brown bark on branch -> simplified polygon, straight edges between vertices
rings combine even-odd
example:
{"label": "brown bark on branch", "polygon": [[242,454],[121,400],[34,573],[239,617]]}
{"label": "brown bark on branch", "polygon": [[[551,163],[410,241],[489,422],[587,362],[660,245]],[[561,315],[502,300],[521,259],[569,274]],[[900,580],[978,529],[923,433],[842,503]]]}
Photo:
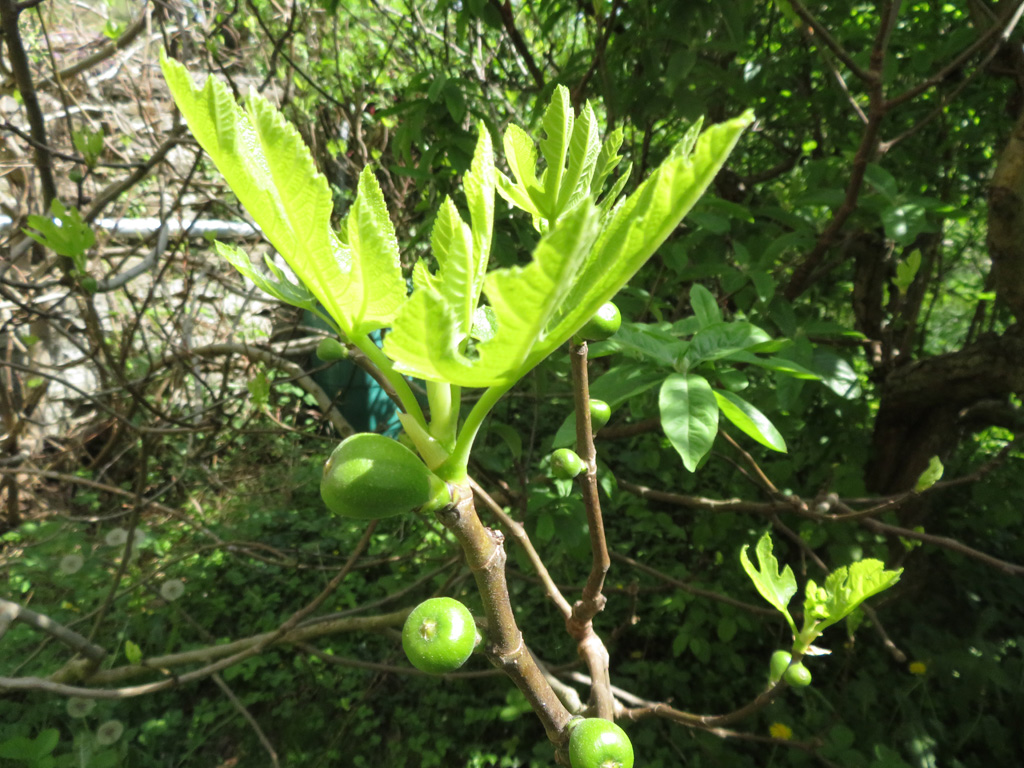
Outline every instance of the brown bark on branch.
{"label": "brown bark on branch", "polygon": [[605,607],[606,599],[602,593],[605,577],[610,567],[610,561],[598,492],[596,458],[590,411],[588,363],[588,346],[585,341],[580,344],[572,344],[570,350],[576,422],[576,451],[588,469],[578,479],[586,511],[592,555],[591,570],[579,601],[574,604],[571,617],[566,623],[568,632],[577,642],[578,653],[587,665],[594,683],[591,689],[591,701],[597,717],[614,721],[614,700],[611,690],[608,650],[593,628],[593,618]]}
{"label": "brown bark on branch", "polygon": [[465,553],[468,565],[476,581],[482,600],[487,623],[486,653],[490,661],[505,673],[520,690],[543,725],[550,741],[558,745],[563,739],[565,728],[571,717],[553,690],[527,647],[512,610],[505,574],[506,555],[501,533],[484,527],[476,512],[471,488],[467,485],[452,487],[454,503],[435,513],[440,522],[453,533]]}
{"label": "brown bark on branch", "polygon": [[987,244],[992,263],[991,282],[998,296],[1012,311],[1018,322],[1024,322],[1024,110],[1022,110],[996,167],[989,190],[989,207]]}
{"label": "brown bark on branch", "polygon": [[515,24],[514,13],[510,0],[505,0],[504,4],[496,0],[491,0],[491,4],[499,13],[506,31],[513,46],[524,62],[535,82],[538,89],[544,89],[545,79],[530,50]]}
{"label": "brown bark on branch", "polygon": [[19,27],[19,20],[21,9],[13,0],[0,0],[0,28],[7,47],[13,75],[20,93],[35,144],[35,164],[38,171],[43,195],[43,209],[48,211],[51,201],[57,197],[56,185],[53,173],[52,159],[48,145],[45,121],[37,96],[27,54],[22,43]]}
{"label": "brown bark on branch", "polygon": [[1004,397],[1011,392],[1024,392],[1024,338],[1008,335],[983,340],[959,351],[922,360],[895,370],[888,376],[881,389],[881,403],[874,429],[872,460],[867,469],[865,481],[872,492],[889,493],[912,489],[932,456],[945,454],[958,439],[960,411],[978,402]]}
{"label": "brown bark on branch", "polygon": [[2,638],[10,624],[14,621],[20,621],[59,640],[87,658],[97,662],[103,659],[107,653],[105,649],[92,643],[80,634],[71,630],[49,617],[31,610],[15,603],[0,598],[0,638]]}

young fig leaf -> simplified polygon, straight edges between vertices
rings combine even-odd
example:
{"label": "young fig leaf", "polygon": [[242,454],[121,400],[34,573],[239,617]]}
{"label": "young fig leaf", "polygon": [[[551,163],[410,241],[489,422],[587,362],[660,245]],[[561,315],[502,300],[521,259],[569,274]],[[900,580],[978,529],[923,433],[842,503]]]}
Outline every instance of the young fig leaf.
{"label": "young fig leaf", "polygon": [[766,532],[757,543],[756,551],[759,567],[755,568],[748,557],[747,552],[749,545],[744,545],[740,554],[740,559],[744,569],[761,595],[772,605],[783,614],[795,635],[797,631],[795,623],[787,608],[789,601],[797,593],[797,585],[792,569],[788,565],[780,571],[778,562],[773,553],[773,547],[770,535]]}

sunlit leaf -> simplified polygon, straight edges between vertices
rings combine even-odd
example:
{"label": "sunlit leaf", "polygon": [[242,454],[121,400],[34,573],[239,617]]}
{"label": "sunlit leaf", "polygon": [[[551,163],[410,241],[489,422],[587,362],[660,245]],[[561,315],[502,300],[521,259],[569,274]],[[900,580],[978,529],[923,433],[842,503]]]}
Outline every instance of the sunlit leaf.
{"label": "sunlit leaf", "polygon": [[708,289],[698,283],[694,283],[690,291],[690,302],[693,312],[702,328],[722,321],[722,313],[717,301]]}
{"label": "sunlit leaf", "polygon": [[717,433],[719,408],[712,389],[706,379],[698,375],[671,374],[663,383],[659,392],[659,407],[662,427],[667,437],[682,459],[684,466],[693,473],[703,457],[710,451]]}
{"label": "sunlit leaf", "polygon": [[378,185],[368,169],[360,176],[359,193],[350,214],[347,234],[353,243],[343,243],[329,225],[334,202],[326,179],[317,171],[305,143],[279,111],[255,92],[248,98],[245,109],[236,103],[228,87],[211,76],[202,88],[195,87],[185,66],[162,55],[161,63],[168,86],[193,135],[211,158],[269,241],[347,335],[360,334],[388,325],[407,294],[393,233]]}
{"label": "sunlit leaf", "polygon": [[942,478],[944,471],[944,467],[942,462],[938,456],[932,456],[929,461],[929,465],[920,475],[915,485],[915,490],[919,492],[926,490],[934,485]]}
{"label": "sunlit leaf", "polygon": [[815,634],[843,619],[867,599],[897,583],[902,573],[902,569],[886,571],[884,563],[876,559],[867,558],[835,570],[827,577],[823,586],[819,587],[812,581],[808,581],[804,606],[805,626],[809,625]]}
{"label": "sunlit leaf", "polygon": [[784,439],[777,429],[761,411],[735,393],[723,390],[712,390],[723,415],[740,430],[761,444],[775,451],[786,452],[786,445]]}
{"label": "sunlit leaf", "polygon": [[786,565],[784,569],[780,570],[778,561],[773,554],[773,547],[770,535],[766,531],[756,545],[756,553],[758,561],[758,568],[754,567],[746,553],[750,545],[744,545],[740,554],[740,559],[744,569],[761,595],[772,605],[783,614],[795,635],[796,626],[787,608],[788,604],[797,591],[796,579],[790,566]]}

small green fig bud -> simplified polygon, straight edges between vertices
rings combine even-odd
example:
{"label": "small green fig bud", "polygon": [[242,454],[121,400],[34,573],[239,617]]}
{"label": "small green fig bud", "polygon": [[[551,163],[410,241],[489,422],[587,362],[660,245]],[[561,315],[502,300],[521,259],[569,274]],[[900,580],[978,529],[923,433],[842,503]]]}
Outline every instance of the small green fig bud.
{"label": "small green fig bud", "polygon": [[586,464],[573,450],[566,448],[557,449],[552,455],[551,460],[551,466],[553,474],[558,478],[563,479],[572,479],[586,470]]}
{"label": "small green fig bud", "polygon": [[770,661],[770,669],[769,682],[774,683],[779,681],[789,666],[792,659],[792,654],[784,650],[777,650],[772,655]]}
{"label": "small green fig bud", "polygon": [[621,325],[621,315],[616,305],[611,302],[607,302],[596,310],[594,315],[578,332],[578,337],[587,341],[602,341],[608,339],[618,331]]}
{"label": "small green fig bud", "polygon": [[328,337],[321,340],[316,349],[316,355],[321,361],[330,362],[347,358],[349,353],[347,349],[335,338]]}
{"label": "small green fig bud", "polygon": [[797,687],[805,687],[811,684],[812,678],[811,673],[802,662],[798,662],[789,666],[783,676],[785,680],[790,686]]}
{"label": "small green fig bud", "polygon": [[611,415],[611,409],[607,402],[601,400],[591,399],[589,404],[592,430],[595,434],[600,429],[607,424]]}

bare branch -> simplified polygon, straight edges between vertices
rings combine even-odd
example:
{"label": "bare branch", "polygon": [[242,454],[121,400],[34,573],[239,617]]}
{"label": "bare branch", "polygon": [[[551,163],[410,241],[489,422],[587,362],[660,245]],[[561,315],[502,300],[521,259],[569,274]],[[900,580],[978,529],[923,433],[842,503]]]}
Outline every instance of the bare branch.
{"label": "bare branch", "polygon": [[955,552],[984,563],[1011,576],[1017,576],[1024,575],[1024,566],[1004,561],[968,546],[953,538],[926,533],[891,525],[869,518],[858,521],[861,526],[876,533],[921,541],[951,551]]}
{"label": "bare branch", "polygon": [[0,30],[6,43],[12,70],[30,126],[31,134],[35,142],[35,166],[39,173],[43,196],[43,209],[48,211],[51,201],[57,197],[56,183],[53,173],[52,158],[49,150],[45,122],[34,84],[27,54],[24,48],[19,27],[19,17],[22,9],[12,0],[0,0]]}
{"label": "bare branch", "polygon": [[85,657],[94,661],[99,661],[107,655],[107,651],[103,648],[90,642],[87,638],[62,625],[49,617],[7,600],[0,598],[0,637],[2,637],[11,622],[17,620],[54,637]]}
{"label": "bare branch", "polygon": [[526,645],[512,610],[505,575],[506,555],[501,534],[483,526],[475,510],[471,488],[467,486],[452,486],[454,502],[436,513],[440,522],[454,534],[466,555],[467,563],[476,580],[487,620],[487,654],[492,663],[503,671],[523,694],[542,723],[550,741],[557,745],[564,740],[565,728],[571,717],[551,688]]}
{"label": "bare branch", "polygon": [[118,38],[107,43],[103,47],[79,61],[59,71],[57,81],[66,81],[92,68],[130,45],[150,24],[150,10],[152,6],[148,3],[143,5],[141,14],[130,26],[126,28]]}
{"label": "bare branch", "polygon": [[754,614],[775,619],[781,619],[781,615],[776,610],[745,602],[708,590],[690,585],[650,566],[641,563],[627,556],[616,553],[612,555],[613,559],[627,564],[631,567],[650,575],[690,594],[719,602],[736,607]]}
{"label": "bare branch", "polygon": [[1000,46],[1008,40],[1024,13],[1024,2],[1017,0],[1016,3],[1008,3],[1006,11],[1002,19],[993,24],[970,45],[944,67],[927,79],[896,96],[887,100],[885,108],[890,109],[903,104],[942,82],[952,73],[961,68],[980,50],[992,42],[994,48],[985,59],[990,60]]}
{"label": "bare branch", "polygon": [[475,494],[500,521],[503,527],[508,530],[524,550],[542,582],[548,595],[556,605],[565,619],[571,618],[572,607],[563,595],[551,577],[542,559],[534,547],[522,525],[506,514],[502,508],[474,479],[470,478],[469,482]]}
{"label": "bare branch", "polygon": [[854,61],[852,57],[830,33],[807,9],[799,0],[790,0],[791,7],[813,31],[813,37],[802,30],[809,40],[814,41],[821,40],[830,51],[859,79],[867,83],[872,82],[876,74],[864,70]]}
{"label": "bare branch", "polygon": [[539,91],[545,87],[545,78],[525,41],[516,26],[511,0],[507,0],[503,3],[498,0],[490,0],[490,4],[498,11],[501,17],[506,31],[513,46],[524,62],[534,80]]}

